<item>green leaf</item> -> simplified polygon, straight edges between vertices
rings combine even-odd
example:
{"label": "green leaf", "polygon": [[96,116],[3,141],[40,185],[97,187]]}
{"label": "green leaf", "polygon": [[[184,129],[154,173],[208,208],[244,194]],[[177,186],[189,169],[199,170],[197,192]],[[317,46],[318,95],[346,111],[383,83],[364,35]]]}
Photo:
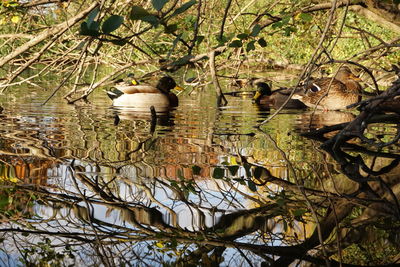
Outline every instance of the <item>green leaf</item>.
{"label": "green leaf", "polygon": [[99,7],[97,7],[93,9],[88,15],[86,22],[88,26],[89,29],[91,24],[92,23],[97,15],[98,15],[99,11]]}
{"label": "green leaf", "polygon": [[305,214],[306,212],[307,214],[307,210],[305,209],[298,209],[293,211],[293,214],[295,217],[299,217]]}
{"label": "green leaf", "polygon": [[225,170],[221,168],[218,167],[214,169],[212,177],[216,179],[220,179],[224,178],[225,174]]}
{"label": "green leaf", "polygon": [[201,171],[201,167],[197,166],[198,165],[194,165],[193,164],[192,169],[194,175],[200,175]]}
{"label": "green leaf", "polygon": [[245,33],[240,33],[242,34],[238,34],[237,37],[238,38],[242,40],[248,38],[249,36],[249,35]]}
{"label": "green leaf", "polygon": [[313,16],[310,14],[306,13],[302,13],[299,15],[299,19],[300,17],[303,21],[307,22],[311,22],[313,20]]}
{"label": "green leaf", "polygon": [[292,27],[286,27],[284,30],[284,31],[285,36],[289,36],[292,34],[290,33],[296,32],[296,28]]}
{"label": "green leaf", "polygon": [[89,26],[88,24],[88,27],[90,31],[94,31],[98,32],[100,25],[101,24],[97,21],[93,21]]}
{"label": "green leaf", "polygon": [[247,44],[246,49],[247,52],[254,50],[255,50],[255,41],[253,41],[255,40],[251,41]]}
{"label": "green leaf", "polygon": [[142,7],[140,6],[133,6],[131,10],[130,17],[133,20],[142,20],[144,17],[152,15],[149,12]]}
{"label": "green leaf", "polygon": [[229,45],[229,47],[242,47],[243,44],[241,40],[233,40]]}
{"label": "green leaf", "polygon": [[274,29],[279,28],[281,28],[289,23],[291,18],[290,16],[285,16],[287,17],[284,17],[279,21],[272,24],[272,28]]}
{"label": "green leaf", "polygon": [[251,191],[255,192],[257,191],[257,187],[255,183],[251,180],[248,180],[248,186]]}
{"label": "green leaf", "polygon": [[190,1],[189,1],[184,4],[180,7],[176,9],[172,15],[173,16],[175,16],[184,12],[188,9],[195,4],[196,4],[196,0],[192,0]]}
{"label": "green leaf", "polygon": [[400,4],[400,0],[394,0],[395,5],[396,4]]}
{"label": "green leaf", "polygon": [[158,11],[160,11],[168,1],[169,0],[152,0],[152,4],[154,8]]}
{"label": "green leaf", "polygon": [[[95,36],[94,37],[101,35],[100,34],[97,30],[89,29],[87,22],[83,22],[81,25],[80,32],[81,35],[91,36]],[[94,24],[93,22],[92,25]]]}
{"label": "green leaf", "polygon": [[205,38],[206,37],[200,35],[196,37],[196,40],[198,46]]}
{"label": "green leaf", "polygon": [[188,64],[190,61],[194,56],[192,55],[187,55],[185,56],[180,58],[172,63],[173,65],[177,65],[179,66]]}
{"label": "green leaf", "polygon": [[232,176],[235,176],[236,175],[239,168],[239,166],[229,166],[227,167]]}
{"label": "green leaf", "polygon": [[260,32],[262,28],[261,29],[261,25],[257,24],[253,27],[251,34],[250,35],[254,37],[256,37]]}
{"label": "green leaf", "polygon": [[164,32],[167,33],[173,33],[178,29],[178,25],[176,24],[172,24],[165,26]]}
{"label": "green leaf", "polygon": [[258,41],[258,44],[262,47],[266,47],[267,45],[267,43],[264,38],[260,38]]}
{"label": "green leaf", "polygon": [[128,42],[125,40],[111,40],[111,43],[116,44],[114,45],[122,46],[126,44]]}
{"label": "green leaf", "polygon": [[124,20],[125,19],[121,16],[116,15],[112,15],[103,23],[102,27],[102,31],[107,34],[119,28],[122,24]]}
{"label": "green leaf", "polygon": [[154,15],[151,15],[143,17],[142,16],[141,20],[149,23],[154,27],[157,27],[159,23],[159,19],[155,16]]}
{"label": "green leaf", "polygon": [[223,35],[221,37],[218,35],[216,35],[216,39],[220,45],[222,45],[226,43],[229,39],[229,38]]}

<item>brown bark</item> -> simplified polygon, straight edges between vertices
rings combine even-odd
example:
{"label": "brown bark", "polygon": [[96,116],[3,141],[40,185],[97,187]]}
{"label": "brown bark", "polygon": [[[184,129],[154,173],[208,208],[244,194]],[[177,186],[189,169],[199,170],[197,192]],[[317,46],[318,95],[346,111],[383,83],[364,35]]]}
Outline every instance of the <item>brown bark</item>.
{"label": "brown bark", "polygon": [[86,17],[86,15],[98,5],[97,2],[92,3],[86,10],[84,10],[75,16],[68,20],[55,26],[43,31],[34,38],[17,48],[12,52],[4,57],[0,58],[0,68],[6,64],[13,59],[46,39],[66,30],[67,29],[72,26],[79,21]]}

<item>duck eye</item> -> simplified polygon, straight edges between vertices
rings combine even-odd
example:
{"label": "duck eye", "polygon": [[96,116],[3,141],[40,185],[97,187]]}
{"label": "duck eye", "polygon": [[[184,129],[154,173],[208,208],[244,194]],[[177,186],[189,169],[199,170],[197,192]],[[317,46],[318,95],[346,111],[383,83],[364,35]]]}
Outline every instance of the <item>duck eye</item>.
{"label": "duck eye", "polygon": [[321,90],[321,89],[317,84],[313,83],[310,89],[312,92],[317,92]]}

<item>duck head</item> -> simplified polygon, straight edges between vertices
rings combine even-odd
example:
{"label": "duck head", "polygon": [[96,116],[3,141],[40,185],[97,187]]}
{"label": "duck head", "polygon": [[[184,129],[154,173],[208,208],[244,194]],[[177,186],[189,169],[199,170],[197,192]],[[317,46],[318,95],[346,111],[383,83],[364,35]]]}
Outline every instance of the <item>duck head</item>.
{"label": "duck head", "polygon": [[272,92],[270,87],[267,83],[263,82],[260,82],[256,84],[258,89],[256,93],[253,98],[253,102],[258,104],[263,96],[271,96]]}
{"label": "duck head", "polygon": [[357,82],[362,81],[361,79],[352,73],[351,69],[347,66],[342,66],[338,71],[335,77],[338,80],[344,83],[350,80]]}
{"label": "duck head", "polygon": [[169,76],[163,76],[158,82],[156,86],[157,88],[158,89],[164,93],[167,94],[173,89],[175,89],[179,91],[182,91],[183,89],[182,87],[178,86],[177,85],[173,78]]}

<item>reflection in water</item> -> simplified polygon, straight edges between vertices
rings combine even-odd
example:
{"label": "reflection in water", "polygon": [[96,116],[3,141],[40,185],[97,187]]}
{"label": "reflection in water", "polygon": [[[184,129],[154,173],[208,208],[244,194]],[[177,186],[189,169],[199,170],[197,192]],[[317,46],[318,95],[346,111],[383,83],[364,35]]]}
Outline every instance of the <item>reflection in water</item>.
{"label": "reflection in water", "polygon": [[[182,98],[180,106],[168,114],[160,115],[153,122],[150,114],[138,114],[125,109],[112,109],[107,99],[98,96],[93,104],[73,107],[58,103],[40,106],[40,100],[28,101],[17,109],[9,104],[2,115],[0,147],[0,175],[2,186],[0,207],[2,213],[3,251],[0,255],[3,265],[38,264],[43,260],[50,264],[119,265],[123,264],[156,266],[164,264],[179,265],[217,264],[233,266],[268,264],[283,266],[299,259],[318,265],[342,261],[363,265],[363,259],[352,256],[381,252],[368,260],[375,263],[391,263],[397,250],[398,234],[393,234],[393,228],[379,229],[383,234],[371,226],[396,219],[398,187],[397,178],[397,149],[393,147],[391,153],[365,154],[362,162],[357,156],[346,152],[346,164],[319,148],[319,144],[300,136],[295,132],[309,128],[311,111],[284,111],[259,131],[253,127],[269,115],[269,111],[262,111],[248,99],[228,98],[229,106],[216,109],[214,95],[202,94],[200,99]],[[312,129],[351,120],[353,115],[349,113],[319,111],[313,115]],[[364,240],[372,237],[377,243],[387,243],[388,249],[368,247]],[[350,168],[364,170],[358,174],[367,182],[361,182],[348,174]],[[375,128],[370,131],[375,135],[394,134],[387,129],[380,132]],[[380,175],[382,180],[369,179],[373,176]],[[373,164],[372,173],[366,166]]]}

